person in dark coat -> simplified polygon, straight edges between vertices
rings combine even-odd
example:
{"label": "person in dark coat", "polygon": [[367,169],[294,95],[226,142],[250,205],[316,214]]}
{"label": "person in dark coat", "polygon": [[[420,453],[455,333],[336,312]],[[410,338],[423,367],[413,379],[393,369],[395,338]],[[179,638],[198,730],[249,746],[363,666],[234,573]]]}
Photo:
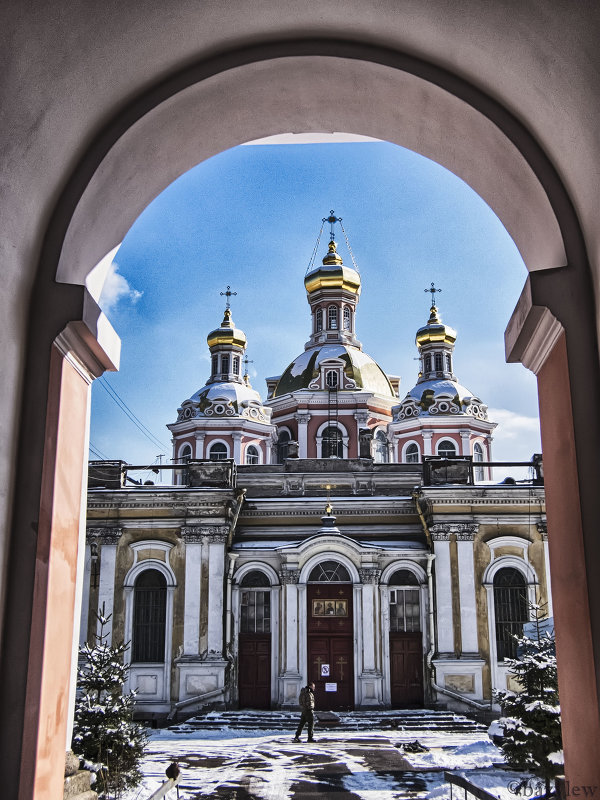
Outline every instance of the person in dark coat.
{"label": "person in dark coat", "polygon": [[308,738],[307,742],[314,742],[313,734],[314,728],[314,720],[315,698],[314,692],[315,686],[315,682],[309,682],[307,686],[302,689],[300,693],[299,704],[301,708],[302,712],[301,716],[294,740],[296,742],[301,742],[300,736],[305,724],[307,725]]}

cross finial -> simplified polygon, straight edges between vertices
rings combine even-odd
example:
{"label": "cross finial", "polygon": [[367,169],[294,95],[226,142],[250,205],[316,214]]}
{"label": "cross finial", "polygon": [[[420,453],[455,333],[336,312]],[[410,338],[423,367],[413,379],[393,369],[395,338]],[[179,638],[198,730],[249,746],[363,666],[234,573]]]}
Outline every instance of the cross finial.
{"label": "cross finial", "polygon": [[333,208],[330,212],[330,216],[322,219],[322,223],[329,222],[330,226],[330,241],[333,241],[335,237],[334,234],[334,226],[336,222],[342,222],[342,219],[335,216]]}
{"label": "cross finial", "polygon": [[426,292],[431,294],[431,304],[432,308],[435,307],[435,293],[438,293],[442,291],[441,289],[436,289],[434,283],[432,282],[430,286],[430,288],[423,290]]}
{"label": "cross finial", "polygon": [[248,377],[248,364],[250,363],[254,363],[252,359],[251,361],[246,354],[243,360],[243,361],[245,369],[244,376],[245,378]]}
{"label": "cross finial", "polygon": [[225,292],[220,292],[221,297],[222,296],[226,296],[227,300],[226,301],[226,309],[230,309],[230,303],[229,301],[231,296],[237,296],[237,292],[233,292],[232,293],[231,288],[228,284]]}

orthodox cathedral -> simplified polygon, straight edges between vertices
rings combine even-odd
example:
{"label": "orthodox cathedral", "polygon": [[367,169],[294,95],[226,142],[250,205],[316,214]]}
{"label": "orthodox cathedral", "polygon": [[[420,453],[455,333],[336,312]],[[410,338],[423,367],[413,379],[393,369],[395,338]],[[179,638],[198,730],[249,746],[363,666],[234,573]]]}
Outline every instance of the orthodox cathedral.
{"label": "orthodox cathedral", "polygon": [[463,710],[490,707],[495,689],[513,688],[506,660],[515,654],[513,634],[521,632],[533,601],[552,613],[541,459],[536,460],[530,482],[494,482],[491,445],[494,426],[481,399],[458,382],[453,359],[457,332],[442,321],[432,285],[431,315],[415,335],[420,367],[415,386],[402,398],[399,377],[388,374],[364,351],[356,333],[356,312],[362,287],[358,268],[343,263],[333,234],[339,219],[330,213],[331,237],[322,263],[310,265],[304,281],[310,312],[310,334],[302,352],[278,375],[267,379],[266,400],[250,384],[245,357],[247,337],[233,322],[228,286],[223,322],[207,335],[212,367],[205,385],[182,403],[172,424],[173,459],[167,485],[131,485],[124,461],[90,462],[81,639],[94,637],[98,607],[110,615],[110,638],[129,642],[130,685],[137,690],[138,711],[143,717],[183,717],[211,707],[278,709],[296,707],[301,686],[315,681],[317,708],[324,710],[400,708],[435,704]]}

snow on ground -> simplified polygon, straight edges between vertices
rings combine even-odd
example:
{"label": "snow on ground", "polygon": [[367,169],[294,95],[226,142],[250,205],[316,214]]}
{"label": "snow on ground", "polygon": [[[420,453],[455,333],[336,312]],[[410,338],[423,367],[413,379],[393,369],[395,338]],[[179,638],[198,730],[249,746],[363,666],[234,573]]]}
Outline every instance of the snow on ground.
{"label": "snow on ground", "polygon": [[[293,800],[295,793],[314,792],[316,797],[324,797],[344,790],[363,800],[395,800],[399,798],[450,798],[450,787],[444,780],[444,770],[456,771],[503,800],[514,800],[516,783],[524,776],[491,765],[503,763],[502,754],[480,729],[457,733],[431,729],[420,731],[416,737],[414,731],[319,731],[317,743],[293,743],[293,732],[278,731],[221,729],[197,730],[181,726],[175,730],[153,730],[142,765],[143,783],[125,796],[123,800],[146,800],[163,784],[166,768],[171,761],[178,760],[182,775],[179,790],[180,800],[196,800],[207,797],[227,799],[240,796],[262,800]],[[404,752],[404,746],[416,739],[429,750],[421,753]],[[463,790],[454,788],[454,797],[463,796]],[[176,798],[176,790],[171,790],[166,799]]]}

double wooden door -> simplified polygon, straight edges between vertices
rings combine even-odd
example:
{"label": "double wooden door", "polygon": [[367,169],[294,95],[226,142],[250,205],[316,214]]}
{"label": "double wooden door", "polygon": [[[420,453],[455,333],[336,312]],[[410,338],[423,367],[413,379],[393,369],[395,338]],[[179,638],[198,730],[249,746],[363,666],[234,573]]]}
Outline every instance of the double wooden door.
{"label": "double wooden door", "polygon": [[240,634],[239,643],[239,673],[238,682],[239,702],[240,708],[270,709],[271,703],[271,633],[267,634]]}
{"label": "double wooden door", "polygon": [[423,702],[423,664],[422,633],[390,633],[390,665],[391,687],[391,703],[393,707],[400,708],[412,706],[421,706]]}
{"label": "double wooden door", "polygon": [[316,684],[315,697],[317,710],[351,710],[354,706],[354,668],[352,584],[309,584],[307,592],[307,637],[308,679]]}

